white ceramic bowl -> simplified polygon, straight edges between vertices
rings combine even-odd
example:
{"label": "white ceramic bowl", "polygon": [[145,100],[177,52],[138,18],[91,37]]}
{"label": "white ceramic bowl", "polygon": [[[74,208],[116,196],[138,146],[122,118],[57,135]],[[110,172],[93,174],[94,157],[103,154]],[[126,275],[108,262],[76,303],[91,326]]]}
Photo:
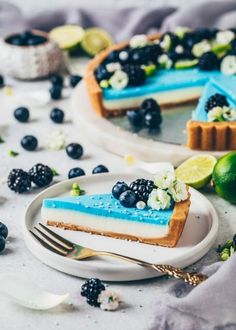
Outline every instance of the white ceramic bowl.
{"label": "white ceramic bowl", "polygon": [[9,36],[0,39],[0,72],[4,74],[12,76],[16,78],[23,79],[35,79],[45,77],[57,71],[62,62],[63,57],[62,52],[59,48],[57,44],[53,41],[49,39],[47,33],[40,31],[34,30],[33,33],[37,35],[43,36],[47,38],[46,42],[38,45],[32,46],[23,46],[13,45],[5,41],[11,36]]}

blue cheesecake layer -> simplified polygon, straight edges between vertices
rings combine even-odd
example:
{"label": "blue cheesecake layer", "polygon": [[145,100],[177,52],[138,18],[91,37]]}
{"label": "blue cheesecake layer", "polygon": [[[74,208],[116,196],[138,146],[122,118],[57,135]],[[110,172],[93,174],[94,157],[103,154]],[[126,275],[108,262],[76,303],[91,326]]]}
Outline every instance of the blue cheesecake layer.
{"label": "blue cheesecake layer", "polygon": [[164,226],[168,225],[173,213],[173,207],[167,210],[161,210],[159,211],[147,208],[142,210],[135,208],[126,208],[121,205],[111,194],[101,194],[97,195],[87,195],[75,197],[56,198],[48,199],[43,200],[43,207],[45,208],[61,210],[65,210],[84,213],[92,215],[113,218],[119,220],[133,221],[141,223],[147,223],[160,226]]}
{"label": "blue cheesecake layer", "polygon": [[207,113],[205,110],[205,105],[210,96],[214,95],[215,93],[219,93],[225,95],[230,106],[231,107],[236,107],[236,77],[220,76],[222,77],[218,77],[217,81],[214,79],[210,79],[208,83],[206,85],[196,108],[193,112],[192,118],[193,120],[205,122],[208,121],[207,117]]}
{"label": "blue cheesecake layer", "polygon": [[198,87],[203,87],[207,83],[209,79],[213,77],[218,80],[223,74],[219,71],[201,71],[196,68],[191,69],[172,69],[158,70],[154,76],[147,78],[146,82],[142,86],[134,87],[128,87],[122,90],[117,90],[109,88],[103,90],[103,98],[106,100],[113,100],[127,98],[132,97],[136,97],[154,93],[185,88]]}

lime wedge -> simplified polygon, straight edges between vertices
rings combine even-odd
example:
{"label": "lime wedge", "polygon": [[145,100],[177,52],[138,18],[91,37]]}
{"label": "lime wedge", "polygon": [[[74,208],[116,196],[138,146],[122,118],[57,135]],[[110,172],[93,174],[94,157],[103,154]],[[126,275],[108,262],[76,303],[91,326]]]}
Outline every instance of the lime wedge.
{"label": "lime wedge", "polygon": [[81,43],[81,46],[86,53],[91,56],[95,56],[96,54],[112,45],[113,42],[111,37],[105,30],[98,28],[90,28],[86,30],[85,29],[85,34],[83,39]]}
{"label": "lime wedge", "polygon": [[83,29],[79,26],[75,25],[63,25],[65,26],[60,26],[55,28],[50,31],[49,36],[49,37],[57,43],[61,49],[66,50],[72,50],[78,46],[81,42],[83,38],[85,33]]}
{"label": "lime wedge", "polygon": [[198,64],[198,60],[196,59],[192,59],[194,60],[180,60],[176,62],[174,66],[176,70],[177,69],[184,69],[191,68],[197,65]]}
{"label": "lime wedge", "polygon": [[188,185],[193,187],[197,189],[201,188],[205,186],[210,182],[213,171],[213,169],[217,161],[216,158],[211,155],[205,154],[207,155],[200,155],[194,156],[190,158],[184,162],[177,168],[175,172],[178,179],[182,181]]}
{"label": "lime wedge", "polygon": [[231,45],[229,44],[215,44],[214,46],[213,44],[212,51],[217,55],[221,55],[225,53],[229,50],[231,49]]}

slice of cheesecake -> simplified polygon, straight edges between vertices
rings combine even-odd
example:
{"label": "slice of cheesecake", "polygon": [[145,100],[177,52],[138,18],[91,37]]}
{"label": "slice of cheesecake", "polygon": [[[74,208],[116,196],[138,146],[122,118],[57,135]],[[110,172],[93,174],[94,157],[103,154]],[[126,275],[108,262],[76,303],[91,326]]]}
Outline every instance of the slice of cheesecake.
{"label": "slice of cheesecake", "polygon": [[176,245],[182,233],[187,217],[190,205],[190,197],[186,200],[182,202],[176,203],[168,210],[155,210],[147,208],[141,210],[136,208],[125,208],[110,194],[101,194],[99,195],[87,195],[75,197],[49,198],[44,200],[41,212],[42,219],[46,224],[66,229],[83,231],[117,238],[143,242],[144,243],[172,247]]}

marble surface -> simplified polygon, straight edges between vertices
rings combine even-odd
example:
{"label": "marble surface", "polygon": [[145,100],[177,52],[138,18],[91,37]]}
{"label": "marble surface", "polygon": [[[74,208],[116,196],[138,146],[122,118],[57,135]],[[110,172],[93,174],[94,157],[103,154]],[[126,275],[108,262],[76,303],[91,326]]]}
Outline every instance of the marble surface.
{"label": "marble surface", "polygon": [[[89,174],[95,165],[104,164],[113,172],[124,170],[122,159],[118,156],[112,155],[91,144],[80,133],[71,121],[69,99],[58,102],[51,102],[47,105],[39,107],[30,107],[31,119],[29,123],[18,123],[13,117],[13,111],[15,107],[25,104],[27,97],[21,102],[14,97],[6,97],[0,90],[0,134],[6,142],[0,145],[0,221],[6,223],[9,229],[9,236],[6,250],[0,256],[0,264],[1,272],[14,273],[34,281],[40,286],[55,293],[64,293],[69,292],[71,296],[68,304],[64,304],[52,310],[43,312],[25,309],[9,303],[0,295],[0,308],[1,312],[0,325],[0,330],[30,329],[47,330],[60,329],[102,329],[148,329],[153,316],[154,307],[159,293],[167,289],[173,284],[174,280],[164,277],[155,279],[129,283],[110,283],[109,287],[120,292],[124,302],[119,310],[115,312],[104,312],[99,309],[91,307],[84,302],[79,294],[82,279],[69,276],[52,269],[35,259],[27,249],[24,243],[21,233],[21,227],[24,211],[26,207],[39,190],[34,190],[29,193],[21,195],[14,194],[7,187],[5,179],[12,168],[19,168],[28,169],[38,162],[42,162],[56,169],[61,175],[54,181],[60,181],[66,178],[70,167],[80,166]],[[189,268],[193,269],[212,263],[218,259],[215,249],[218,244],[223,242],[236,231],[235,207],[229,204],[212,193],[205,192],[206,196],[211,200],[219,215],[220,221],[220,231],[215,245],[202,260]],[[82,160],[73,160],[68,158],[64,150],[58,151],[49,151],[45,149],[44,142],[52,131],[60,128],[66,135],[67,142],[78,142],[82,144],[85,152]],[[39,149],[34,152],[27,152],[20,147],[20,139],[27,134],[34,134],[39,140]],[[48,81],[33,83],[13,83],[14,91],[47,90],[49,86]],[[63,125],[53,124],[49,118],[50,109],[56,106],[62,108],[66,113],[66,120]],[[12,158],[7,154],[10,149],[20,152],[19,156]]]}

